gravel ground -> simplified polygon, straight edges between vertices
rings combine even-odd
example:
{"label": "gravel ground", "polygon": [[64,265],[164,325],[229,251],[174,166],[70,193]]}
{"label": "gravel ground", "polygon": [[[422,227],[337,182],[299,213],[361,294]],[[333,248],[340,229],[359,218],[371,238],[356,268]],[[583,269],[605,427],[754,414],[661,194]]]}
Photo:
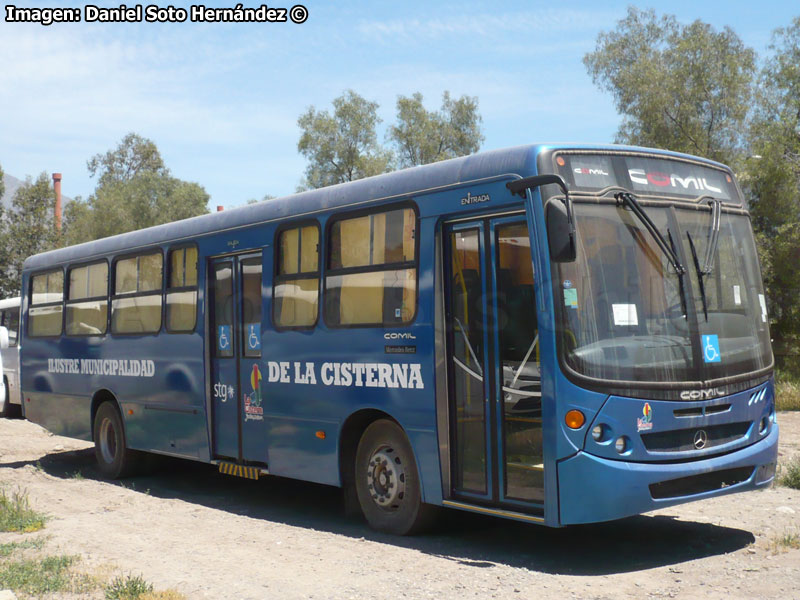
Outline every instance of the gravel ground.
{"label": "gravel ground", "polygon": [[[330,598],[334,599],[551,598],[698,598],[741,599],[761,598],[800,599],[800,550],[775,545],[785,535],[800,535],[800,491],[781,487],[698,502],[612,523],[555,530],[447,510],[436,532],[415,538],[396,538],[372,532],[362,521],[345,518],[339,489],[272,477],[255,482],[218,475],[212,466],[184,461],[168,461],[155,473],[118,482],[101,481],[94,468],[93,449],[89,444],[52,435],[36,425],[22,420],[0,420],[0,486],[26,489],[33,507],[52,516],[43,532],[48,536],[47,551],[81,555],[80,569],[91,574],[140,574],[159,589],[175,588],[190,599]],[[800,453],[800,412],[780,414],[782,464]],[[21,534],[2,533],[0,543],[19,540]],[[98,589],[85,597],[103,598]]]}

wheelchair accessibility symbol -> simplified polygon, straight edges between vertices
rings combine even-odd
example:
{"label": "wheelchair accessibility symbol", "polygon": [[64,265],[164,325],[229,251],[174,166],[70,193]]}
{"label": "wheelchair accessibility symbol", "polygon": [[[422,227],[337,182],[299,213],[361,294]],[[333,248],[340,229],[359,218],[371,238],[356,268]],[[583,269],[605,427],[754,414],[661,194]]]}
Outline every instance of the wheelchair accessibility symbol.
{"label": "wheelchair accessibility symbol", "polygon": [[250,350],[261,350],[260,328],[260,324],[249,324],[248,327],[248,332],[247,343]]}
{"label": "wheelchair accessibility symbol", "polygon": [[218,328],[218,347],[220,351],[225,351],[231,349],[231,332],[230,325],[220,325]]}
{"label": "wheelchair accessibility symbol", "polygon": [[721,357],[719,347],[718,335],[704,335],[701,337],[703,352],[704,362],[708,363],[721,362]]}

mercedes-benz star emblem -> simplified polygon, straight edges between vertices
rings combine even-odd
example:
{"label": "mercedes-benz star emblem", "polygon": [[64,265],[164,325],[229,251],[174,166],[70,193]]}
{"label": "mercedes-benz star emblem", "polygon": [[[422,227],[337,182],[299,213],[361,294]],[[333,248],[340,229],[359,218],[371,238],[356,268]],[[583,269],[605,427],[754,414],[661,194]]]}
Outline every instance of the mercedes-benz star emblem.
{"label": "mercedes-benz star emblem", "polygon": [[704,448],[706,446],[708,439],[707,433],[703,430],[699,430],[695,433],[694,440],[694,447],[699,450]]}

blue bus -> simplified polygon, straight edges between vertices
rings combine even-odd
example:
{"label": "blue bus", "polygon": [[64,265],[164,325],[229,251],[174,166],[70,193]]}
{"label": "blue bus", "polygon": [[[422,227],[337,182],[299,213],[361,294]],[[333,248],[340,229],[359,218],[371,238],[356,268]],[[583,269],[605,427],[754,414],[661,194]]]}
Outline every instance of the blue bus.
{"label": "blue bus", "polygon": [[623,146],[531,145],[487,152],[311,191],[39,254],[24,262],[22,306],[21,387],[26,417],[55,433],[94,441],[100,471],[110,479],[133,473],[145,452],[215,463],[221,472],[252,478],[272,474],[342,487],[375,529],[402,535],[421,530],[442,506],[556,526],[611,520],[691,500],[768,486],[774,478],[778,440],[767,310],[748,209],[731,170],[721,164],[682,154]]}

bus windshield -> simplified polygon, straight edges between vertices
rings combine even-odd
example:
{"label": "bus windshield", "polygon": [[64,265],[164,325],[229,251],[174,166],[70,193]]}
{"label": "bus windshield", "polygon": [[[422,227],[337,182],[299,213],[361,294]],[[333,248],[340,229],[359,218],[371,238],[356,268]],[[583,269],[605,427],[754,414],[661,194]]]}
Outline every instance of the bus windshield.
{"label": "bus windshield", "polygon": [[[635,194],[646,204],[643,209],[686,269],[681,275],[631,208],[607,195],[603,201],[582,202],[577,195],[574,200],[578,246],[576,262],[558,264],[555,286],[561,315],[562,353],[567,366],[579,374],[599,380],[622,382],[634,387],[644,382],[705,382],[755,372],[772,365],[765,300],[749,218],[743,211],[724,208],[712,210],[714,203],[704,199],[694,204],[657,200],[643,190]],[[720,199],[740,203],[726,188]],[[618,186],[631,189],[630,181]],[[711,194],[693,191],[692,196]],[[723,187],[715,182],[708,187]]]}

